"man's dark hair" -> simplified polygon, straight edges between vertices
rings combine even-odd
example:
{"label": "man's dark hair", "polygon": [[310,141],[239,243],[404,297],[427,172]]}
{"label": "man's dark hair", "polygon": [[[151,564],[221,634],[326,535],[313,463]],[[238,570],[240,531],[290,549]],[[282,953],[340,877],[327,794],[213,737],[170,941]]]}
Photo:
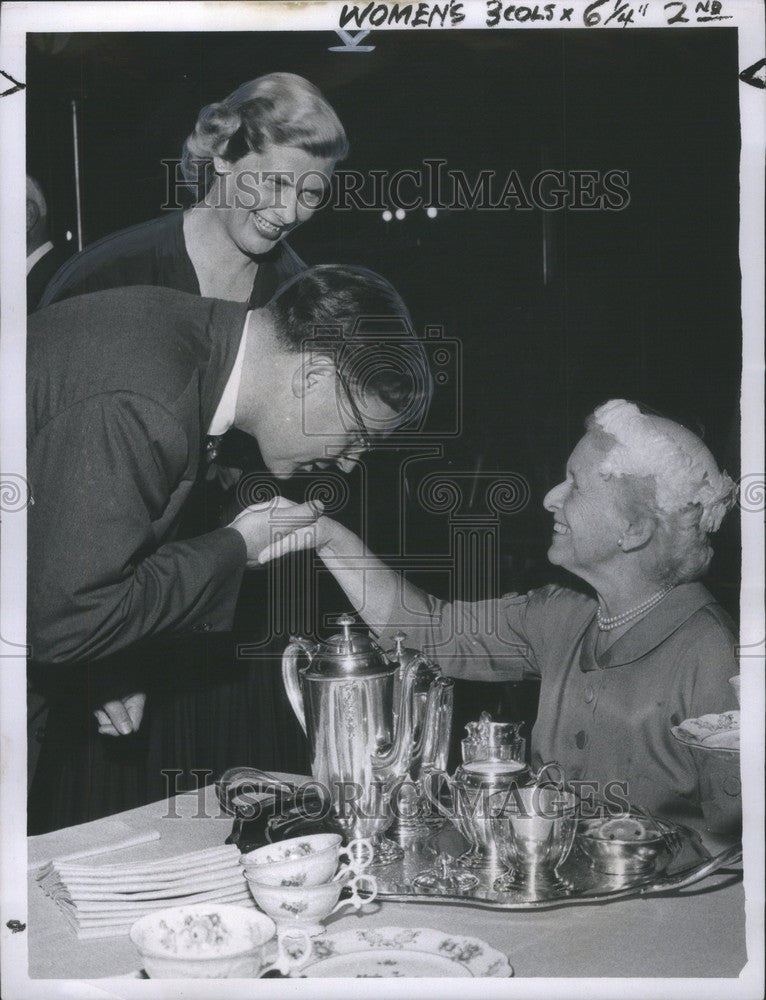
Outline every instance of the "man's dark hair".
{"label": "man's dark hair", "polygon": [[402,416],[402,424],[422,421],[429,407],[433,390],[433,382],[425,352],[415,335],[409,311],[400,296],[387,280],[368,269],[343,265],[321,265],[304,270],[279,289],[268,307],[281,343],[291,351],[314,350],[331,357],[343,377],[362,403],[369,396],[376,397]]}

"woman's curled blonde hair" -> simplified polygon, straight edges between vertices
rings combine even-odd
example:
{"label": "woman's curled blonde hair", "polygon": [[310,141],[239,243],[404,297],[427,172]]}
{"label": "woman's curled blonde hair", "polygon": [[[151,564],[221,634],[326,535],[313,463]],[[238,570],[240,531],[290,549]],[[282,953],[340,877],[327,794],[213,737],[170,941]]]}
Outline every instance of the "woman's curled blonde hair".
{"label": "woman's curled blonde hair", "polygon": [[269,144],[299,148],[317,157],[339,161],[348,154],[348,142],[342,125],[334,110],[315,86],[297,74],[281,73],[268,74],[243,84],[220,102],[207,105],[201,110],[194,130],[185,141],[182,153],[181,168],[186,184],[200,194],[207,192],[214,177],[212,162],[215,155],[231,162],[235,162],[252,152],[259,153]]}

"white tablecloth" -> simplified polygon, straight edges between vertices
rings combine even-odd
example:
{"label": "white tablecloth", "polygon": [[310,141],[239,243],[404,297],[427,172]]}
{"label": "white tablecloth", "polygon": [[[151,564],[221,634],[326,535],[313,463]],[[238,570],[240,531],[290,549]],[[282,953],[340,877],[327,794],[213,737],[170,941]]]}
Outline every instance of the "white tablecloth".
{"label": "white tablecloth", "polygon": [[[718,874],[676,896],[651,897],[538,911],[501,912],[461,906],[387,902],[373,904],[362,914],[339,915],[328,922],[328,930],[378,926],[431,927],[481,938],[508,955],[517,977],[736,977],[746,962],[743,886],[736,876]],[[221,814],[212,787],[126,812],[117,817],[30,839],[30,848],[41,858],[64,846],[67,852],[89,846],[104,825],[118,820],[128,834],[159,830],[159,839],[112,853],[108,860],[127,862],[173,855],[223,843],[231,830],[232,818]],[[39,888],[31,872],[29,878],[29,973],[31,978],[97,978],[128,973],[139,968],[140,961],[127,936],[79,942],[54,904]],[[711,850],[720,849],[720,843],[710,842]]]}

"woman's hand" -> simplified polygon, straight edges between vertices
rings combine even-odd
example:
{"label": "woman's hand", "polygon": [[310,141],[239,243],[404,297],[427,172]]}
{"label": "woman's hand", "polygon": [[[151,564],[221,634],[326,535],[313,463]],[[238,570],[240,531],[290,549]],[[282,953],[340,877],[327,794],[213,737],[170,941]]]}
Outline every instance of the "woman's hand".
{"label": "woman's hand", "polygon": [[[341,524],[326,516],[321,516],[313,524],[298,526],[261,550],[257,561],[262,564],[285,555],[313,548],[332,574],[354,608],[371,627],[376,628],[401,618],[400,606],[406,608],[401,599],[403,583],[398,573],[387,566],[368,549],[362,539]],[[422,600],[423,596],[417,590],[417,599]],[[393,618],[398,613],[400,618]]]}
{"label": "woman's hand", "polygon": [[313,501],[298,505],[282,497],[277,497],[272,500],[252,505],[244,509],[228,526],[241,534],[247,546],[247,567],[256,567],[265,560],[259,560],[259,556],[268,544],[269,548],[288,537],[298,533],[321,515],[323,508],[321,502]]}

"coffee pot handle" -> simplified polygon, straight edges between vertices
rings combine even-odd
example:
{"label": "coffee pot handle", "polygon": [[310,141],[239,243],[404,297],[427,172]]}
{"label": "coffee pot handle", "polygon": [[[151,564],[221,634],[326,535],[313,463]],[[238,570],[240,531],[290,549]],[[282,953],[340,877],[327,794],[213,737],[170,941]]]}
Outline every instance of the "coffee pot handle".
{"label": "coffee pot handle", "polygon": [[427,698],[425,714],[421,767],[423,771],[442,771],[446,769],[451,734],[455,681],[451,678],[438,676],[431,685]]}
{"label": "coffee pot handle", "polygon": [[316,645],[300,637],[291,637],[291,641],[285,650],[282,659],[282,675],[284,687],[293,710],[305,734],[307,735],[306,721],[298,667],[298,657],[303,652],[311,660],[316,650]]}

